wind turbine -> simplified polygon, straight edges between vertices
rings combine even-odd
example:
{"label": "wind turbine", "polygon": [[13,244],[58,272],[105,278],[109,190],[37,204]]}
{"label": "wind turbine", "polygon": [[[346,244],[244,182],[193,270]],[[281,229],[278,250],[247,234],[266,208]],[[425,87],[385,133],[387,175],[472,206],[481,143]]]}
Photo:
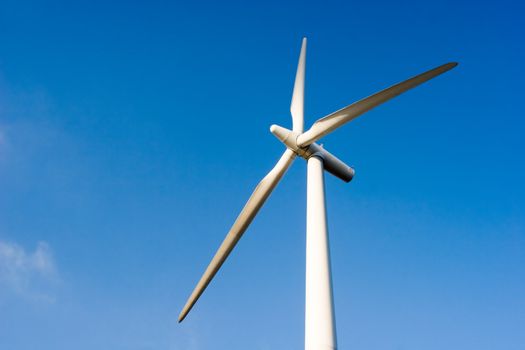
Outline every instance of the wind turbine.
{"label": "wind turbine", "polygon": [[287,148],[275,166],[259,183],[250,197],[191,294],[179,316],[179,323],[184,319],[222,265],[295,158],[299,156],[307,160],[307,214],[306,237],[306,290],[305,313],[305,350],[336,350],[335,316],[334,318],[332,287],[324,188],[324,170],[346,182],[351,181],[355,171],[315,142],[319,139],[362,114],[396,96],[429,80],[455,67],[458,63],[452,62],[439,66],[381,91],[341,109],[316,121],[309,130],[304,131],[304,96],[306,49],[307,41],[305,37],[302,42],[290,109],[292,117],[292,130],[276,125],[271,125],[270,130]]}

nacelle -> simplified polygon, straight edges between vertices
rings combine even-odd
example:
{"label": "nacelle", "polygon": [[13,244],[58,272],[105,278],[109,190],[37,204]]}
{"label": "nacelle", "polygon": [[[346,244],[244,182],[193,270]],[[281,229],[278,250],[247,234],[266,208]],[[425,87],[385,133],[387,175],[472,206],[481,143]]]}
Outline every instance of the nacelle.
{"label": "nacelle", "polygon": [[270,131],[291,150],[295,152],[298,155],[307,160],[313,156],[317,156],[323,159],[324,169],[331,174],[344,181],[347,182],[351,181],[355,173],[354,169],[349,166],[326,150],[321,146],[315,143],[313,143],[305,147],[299,147],[296,141],[299,134],[288,129],[276,125],[272,125]]}
{"label": "nacelle", "polygon": [[350,182],[355,174],[355,170],[351,167],[347,165],[342,161],[326,150],[321,146],[315,143],[308,146],[306,154],[310,155],[304,159],[308,159],[312,156],[317,156],[322,158],[323,160],[324,169],[331,174],[342,180],[346,182]]}

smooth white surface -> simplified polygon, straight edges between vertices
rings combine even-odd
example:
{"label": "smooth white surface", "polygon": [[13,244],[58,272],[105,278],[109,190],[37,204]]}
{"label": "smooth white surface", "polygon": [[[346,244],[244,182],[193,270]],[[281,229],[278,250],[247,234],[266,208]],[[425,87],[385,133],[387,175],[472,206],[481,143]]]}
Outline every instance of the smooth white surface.
{"label": "smooth white surface", "polygon": [[304,102],[305,80],[306,49],[307,43],[307,39],[303,38],[301,50],[297,68],[290,110],[292,115],[293,127],[293,131],[298,133],[302,133],[304,129]]}
{"label": "smooth white surface", "polygon": [[329,245],[326,215],[323,160],[314,155],[308,159],[307,173],[307,221],[306,244],[306,287],[305,318],[305,350],[329,350],[337,348],[336,343],[335,320],[333,302]]}

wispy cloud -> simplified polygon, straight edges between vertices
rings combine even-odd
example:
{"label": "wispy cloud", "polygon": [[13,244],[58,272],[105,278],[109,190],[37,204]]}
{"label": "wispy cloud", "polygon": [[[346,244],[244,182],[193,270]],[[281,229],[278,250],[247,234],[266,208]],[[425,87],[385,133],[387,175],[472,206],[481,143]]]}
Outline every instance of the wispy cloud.
{"label": "wispy cloud", "polygon": [[49,285],[57,281],[58,276],[55,262],[49,245],[45,242],[39,242],[33,252],[28,252],[22,247],[15,243],[0,241],[0,286],[4,291],[13,293],[18,296],[27,297],[31,299],[36,299],[53,302],[54,298],[48,293]]}

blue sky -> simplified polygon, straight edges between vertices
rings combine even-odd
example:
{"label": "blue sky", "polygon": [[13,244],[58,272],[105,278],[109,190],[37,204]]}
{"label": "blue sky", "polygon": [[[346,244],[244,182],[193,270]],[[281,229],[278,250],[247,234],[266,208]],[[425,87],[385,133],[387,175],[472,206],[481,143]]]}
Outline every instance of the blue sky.
{"label": "blue sky", "polygon": [[273,122],[290,128],[289,106],[301,37],[308,36],[306,124],[380,89],[448,61],[460,61],[459,67],[364,115],[323,140],[326,148],[356,168],[356,178],[349,184],[326,177],[338,339],[340,349],[522,349],[525,342],[525,264],[524,107],[524,5],[516,1],[286,2],[38,2],[3,1],[0,8],[0,349],[299,349],[303,347],[306,164],[297,160],[187,319],[180,326],[176,321],[180,309],[256,183],[272,167],[284,148],[267,130]]}

